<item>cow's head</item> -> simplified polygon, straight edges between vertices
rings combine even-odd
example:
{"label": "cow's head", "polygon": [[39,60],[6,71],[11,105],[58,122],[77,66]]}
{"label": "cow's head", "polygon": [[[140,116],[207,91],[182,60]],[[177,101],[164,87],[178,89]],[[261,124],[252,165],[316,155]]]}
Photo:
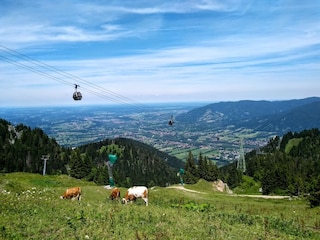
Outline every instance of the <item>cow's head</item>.
{"label": "cow's head", "polygon": [[130,195],[126,195],[126,197],[122,199],[122,203],[124,204],[128,204],[126,203],[134,201],[136,200],[136,197],[133,195],[129,194]]}

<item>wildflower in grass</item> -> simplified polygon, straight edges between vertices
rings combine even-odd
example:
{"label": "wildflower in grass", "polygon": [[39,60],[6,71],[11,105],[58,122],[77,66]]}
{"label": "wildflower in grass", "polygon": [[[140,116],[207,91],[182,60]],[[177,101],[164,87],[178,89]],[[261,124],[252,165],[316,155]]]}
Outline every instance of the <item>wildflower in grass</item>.
{"label": "wildflower in grass", "polygon": [[10,191],[6,191],[4,188],[1,192],[1,193],[7,195],[5,194],[10,194]]}

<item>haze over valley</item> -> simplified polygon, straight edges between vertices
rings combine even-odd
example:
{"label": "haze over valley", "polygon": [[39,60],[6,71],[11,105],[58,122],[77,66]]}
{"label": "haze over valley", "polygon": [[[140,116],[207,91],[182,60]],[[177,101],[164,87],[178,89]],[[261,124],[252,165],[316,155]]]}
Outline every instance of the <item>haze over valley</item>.
{"label": "haze over valley", "polygon": [[[223,102],[210,104],[192,103],[181,103],[151,104],[142,108],[120,105],[88,106],[48,107],[20,108],[0,108],[0,116],[15,125],[20,123],[35,128],[41,128],[51,137],[55,138],[60,145],[73,147],[92,142],[121,137],[134,139],[145,143],[180,159],[185,160],[190,150],[196,157],[200,152],[220,166],[238,159],[240,150],[240,144],[242,140],[245,152],[264,146],[271,138],[277,135],[281,135],[287,131],[301,131],[305,127],[320,127],[319,119],[313,119],[312,124],[304,119],[305,114],[301,119],[296,117],[296,121],[290,120],[290,124],[283,128],[279,127],[279,114],[283,114],[281,119],[287,119],[286,114],[298,113],[302,109],[306,110],[308,105],[317,106],[316,110],[310,107],[310,111],[316,117],[319,110],[319,98],[306,98],[308,99],[272,102],[266,101],[253,101]],[[171,119],[175,122],[171,127],[168,123]],[[297,124],[301,129],[294,128]]]}

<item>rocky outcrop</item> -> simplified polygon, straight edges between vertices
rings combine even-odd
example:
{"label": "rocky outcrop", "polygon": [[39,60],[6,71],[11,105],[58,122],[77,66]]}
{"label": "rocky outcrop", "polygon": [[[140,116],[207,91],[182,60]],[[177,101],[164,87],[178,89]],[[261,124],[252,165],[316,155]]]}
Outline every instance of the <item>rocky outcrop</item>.
{"label": "rocky outcrop", "polygon": [[226,182],[225,184],[222,180],[218,179],[219,180],[214,181],[212,185],[214,190],[220,192],[225,192],[229,194],[232,194],[233,193],[228,186]]}

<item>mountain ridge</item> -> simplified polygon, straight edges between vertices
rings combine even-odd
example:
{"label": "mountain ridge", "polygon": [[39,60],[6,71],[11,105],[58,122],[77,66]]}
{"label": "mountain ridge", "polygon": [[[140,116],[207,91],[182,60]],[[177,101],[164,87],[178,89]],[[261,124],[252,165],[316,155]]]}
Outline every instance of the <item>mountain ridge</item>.
{"label": "mountain ridge", "polygon": [[[198,123],[209,125],[220,126],[220,127],[233,125],[237,128],[246,127],[257,130],[272,131],[282,134],[289,130],[290,131],[299,131],[320,126],[320,101],[320,97],[312,97],[308,98],[279,101],[273,101],[261,100],[257,101],[251,100],[243,100],[235,102],[222,102],[210,104],[202,107],[193,109],[185,113],[179,114],[176,118],[179,122]],[[308,116],[312,120],[312,124],[306,122],[304,116]]]}

